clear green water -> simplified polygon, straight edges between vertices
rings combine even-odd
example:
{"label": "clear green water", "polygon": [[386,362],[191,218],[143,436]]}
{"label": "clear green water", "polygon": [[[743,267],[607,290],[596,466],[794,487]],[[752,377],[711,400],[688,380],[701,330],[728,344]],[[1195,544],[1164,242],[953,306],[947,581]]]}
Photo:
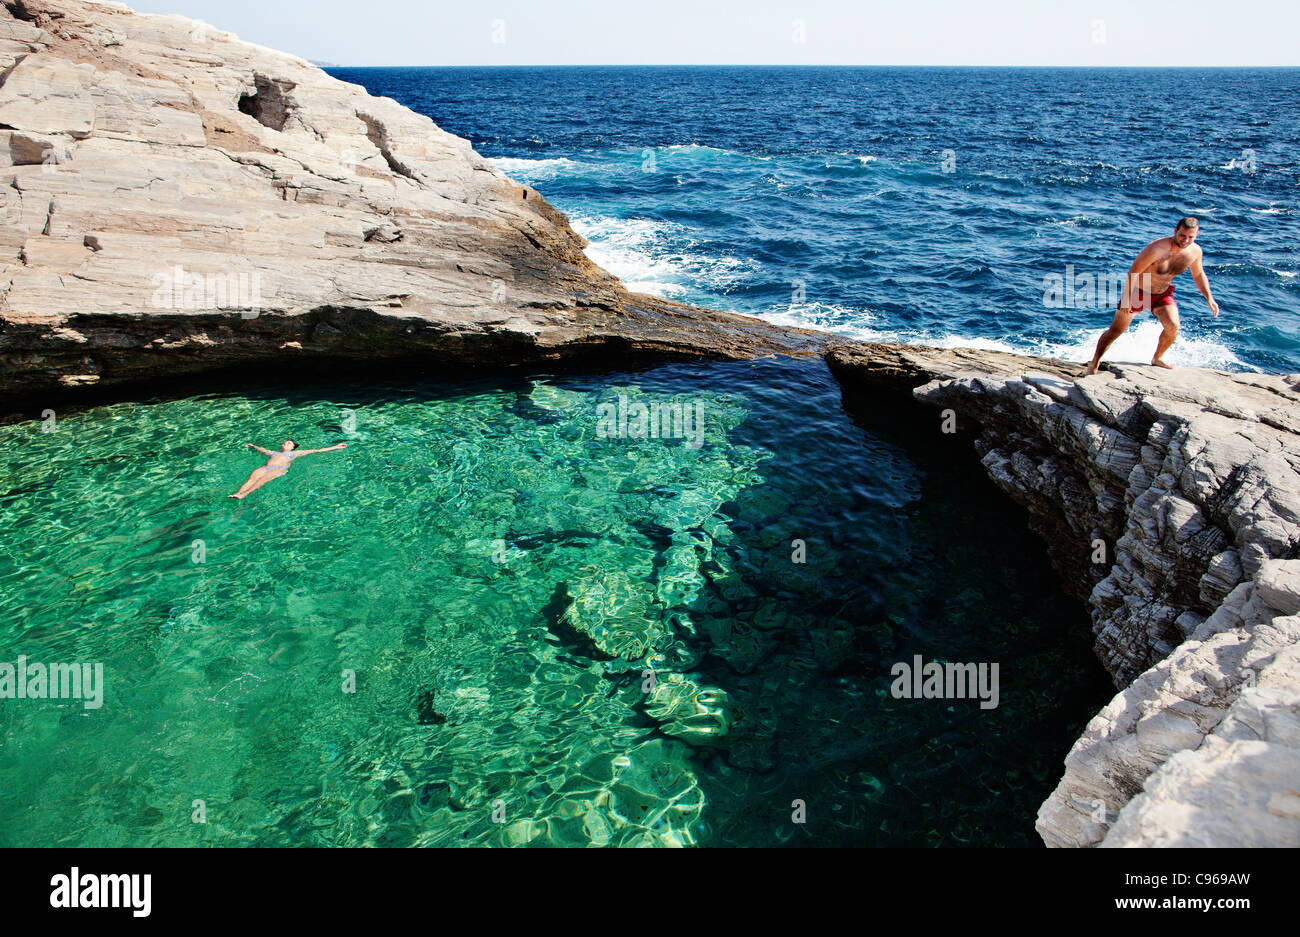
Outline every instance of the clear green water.
{"label": "clear green water", "polygon": [[[107,687],[101,710],[66,700],[0,700],[0,845],[1034,845],[1033,817],[1078,729],[1108,696],[1080,607],[1060,596],[1039,544],[970,463],[969,444],[913,427],[891,407],[849,415],[834,381],[821,364],[772,362],[672,366],[632,374],[525,378],[475,385],[308,386],[106,406],[61,416],[53,433],[34,421],[0,428],[0,661],[103,662]],[[888,667],[917,653],[929,659],[1001,662],[1001,706],[982,712],[975,701],[893,700]],[[598,405],[618,397],[703,405],[705,444],[598,437]],[[290,436],[309,449],[347,441],[347,451],[307,457],[242,502],[226,498],[262,460],[242,444],[273,447]],[[792,563],[792,539],[806,541],[806,564]],[[791,822],[793,800],[806,803],[806,823]],[[196,799],[204,801],[206,823],[193,823]]]}

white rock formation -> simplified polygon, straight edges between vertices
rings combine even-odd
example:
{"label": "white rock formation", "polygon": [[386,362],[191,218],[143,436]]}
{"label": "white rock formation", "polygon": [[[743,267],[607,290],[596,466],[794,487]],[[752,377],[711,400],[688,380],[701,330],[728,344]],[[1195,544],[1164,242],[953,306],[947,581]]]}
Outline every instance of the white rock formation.
{"label": "white rock formation", "polygon": [[183,17],[135,14],[123,5],[73,0],[7,0],[0,16],[0,396],[20,397],[230,365],[407,356],[425,361],[538,360],[589,352],[739,355],[822,346],[820,339],[633,293],[585,257],[585,242],[536,191],[512,182],[462,140],[390,99],[375,97],[293,56],[260,47]]}
{"label": "white rock formation", "polygon": [[[920,400],[957,409],[981,425],[977,447],[993,480],[1030,509],[1040,529],[1059,539],[1052,553],[1068,582],[1093,584],[1088,597],[1098,653],[1123,690],[1089,724],[1067,757],[1065,777],[1040,811],[1037,829],[1049,845],[1300,845],[1300,526],[1300,395],[1294,378],[1115,365],[1097,375],[1070,380],[1058,374],[974,375],[937,379],[915,391]],[[1105,561],[1091,563],[1099,544]]]}

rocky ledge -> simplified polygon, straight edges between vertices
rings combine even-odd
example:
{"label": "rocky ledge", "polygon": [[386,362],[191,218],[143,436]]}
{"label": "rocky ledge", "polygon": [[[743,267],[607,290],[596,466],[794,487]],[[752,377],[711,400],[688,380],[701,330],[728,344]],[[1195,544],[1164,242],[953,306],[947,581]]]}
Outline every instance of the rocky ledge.
{"label": "rocky ledge", "polygon": [[1048,845],[1300,846],[1300,374],[1284,377],[1118,365],[1086,378],[1078,365],[1001,355],[847,348],[831,352],[830,362],[843,381],[877,381],[908,364],[927,382],[913,392],[920,401],[952,411],[959,426],[967,425],[990,478],[1026,508],[1068,590],[1087,602],[1098,655],[1121,691],[1089,724],[1067,757],[1065,776],[1040,810],[1037,828]]}
{"label": "rocky ledge", "polygon": [[1121,691],[1088,726],[1067,758],[1064,778],[1040,811],[1038,829],[1049,845],[1300,845],[1300,379],[1115,365],[1089,378],[1078,365],[991,352],[857,344],[635,294],[589,261],[564,215],[429,120],[290,57],[181,17],[136,15],[124,6],[68,0],[5,0],[0,20],[0,329],[0,395],[31,416],[56,397],[228,367],[383,359],[465,364],[824,354],[843,383],[898,391],[953,413],[996,483],[1026,507],[1068,589],[1091,609],[1097,652]]}
{"label": "rocky ledge", "polygon": [[512,182],[462,140],[389,99],[375,97],[293,56],[239,41],[231,35],[182,17],[139,15],[120,5],[69,0],[6,0],[0,14],[0,196],[0,396],[39,401],[72,387],[113,385],[217,367],[404,356],[469,363],[543,361],[580,355],[710,355],[730,357],[818,351],[825,338],[629,292],[582,253],[586,243],[535,190]]}

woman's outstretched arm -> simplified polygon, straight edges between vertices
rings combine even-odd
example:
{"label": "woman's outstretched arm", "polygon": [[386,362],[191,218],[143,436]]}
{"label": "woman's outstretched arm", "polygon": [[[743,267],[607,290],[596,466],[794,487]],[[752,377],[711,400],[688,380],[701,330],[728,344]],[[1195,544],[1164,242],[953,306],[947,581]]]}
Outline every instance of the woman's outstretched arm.
{"label": "woman's outstretched arm", "polygon": [[334,446],[318,449],[296,450],[294,455],[299,456],[341,450],[347,448],[347,444],[341,443]]}
{"label": "woman's outstretched arm", "polygon": [[252,448],[267,455],[273,455],[276,454],[272,451],[256,445],[250,443],[245,446],[251,448]]}

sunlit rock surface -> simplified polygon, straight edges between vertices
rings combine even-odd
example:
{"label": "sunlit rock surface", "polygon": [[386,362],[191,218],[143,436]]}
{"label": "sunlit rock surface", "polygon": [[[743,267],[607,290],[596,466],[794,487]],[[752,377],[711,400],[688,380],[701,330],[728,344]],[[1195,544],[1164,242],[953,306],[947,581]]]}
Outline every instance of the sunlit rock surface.
{"label": "sunlit rock surface", "polygon": [[821,347],[817,338],[628,291],[584,256],[585,242],[536,191],[512,182],[462,140],[393,101],[336,79],[297,57],[239,41],[230,34],[179,16],[138,15],[121,5],[55,0],[10,1],[0,11],[0,313],[0,395],[14,397],[250,363],[272,364],[327,357],[481,361],[547,360],[564,355],[699,354],[732,357]]}

